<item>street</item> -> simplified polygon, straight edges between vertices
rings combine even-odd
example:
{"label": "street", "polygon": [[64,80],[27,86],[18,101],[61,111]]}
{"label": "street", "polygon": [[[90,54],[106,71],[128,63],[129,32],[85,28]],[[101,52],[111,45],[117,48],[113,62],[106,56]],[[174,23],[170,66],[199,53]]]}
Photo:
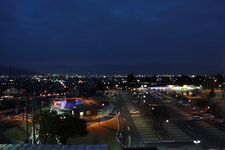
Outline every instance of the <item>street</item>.
{"label": "street", "polygon": [[[219,136],[207,129],[202,125],[204,122],[204,120],[200,121],[195,121],[191,120],[192,116],[192,115],[178,108],[172,104],[167,104],[167,103],[164,105],[168,107],[168,111],[170,114],[170,122],[173,124],[186,135],[190,138],[190,141],[199,140],[202,142],[199,145],[202,147],[215,148],[224,148],[225,146],[225,139]],[[162,104],[164,103],[160,100],[156,99],[149,95],[148,95],[145,100],[149,103],[158,104]],[[179,138],[175,140],[179,141]],[[169,132],[172,132],[170,130],[169,128]],[[223,132],[225,131],[221,131],[219,132]]]}
{"label": "street", "polygon": [[[142,145],[142,137],[141,137],[139,132],[133,120],[125,102],[120,94],[115,97],[119,107],[120,113],[119,119],[120,127],[120,131],[122,134],[122,144],[125,140],[125,144],[128,148],[128,145],[130,145],[130,147],[140,147],[140,142]],[[124,130],[125,132],[125,138],[124,137]],[[129,126],[129,130],[128,128]]]}
{"label": "street", "polygon": [[[146,95],[145,100],[147,103],[155,105],[156,104],[164,105],[168,108],[168,112],[170,112],[170,118],[167,125],[167,131],[173,139],[169,142],[164,142],[157,136],[152,136],[158,134],[154,130],[150,125],[146,126],[146,119],[141,120],[143,118],[142,114],[130,114],[129,111],[134,108],[133,103],[134,99],[130,99],[126,94],[118,94],[115,98],[118,105],[117,106],[120,112],[119,120],[120,126],[120,132],[122,136],[121,138],[122,144],[125,140],[125,145],[128,147],[137,147],[141,146],[148,147],[160,146],[169,147],[185,147],[183,146],[196,147],[197,145],[192,141],[197,140],[201,141],[197,146],[203,148],[225,148],[225,133],[221,135],[220,133],[225,131],[218,132],[218,134],[213,133],[212,131],[206,128],[207,123],[204,123],[204,120],[200,121],[192,121],[192,115],[185,111],[184,111],[170,103],[164,103],[160,100],[156,99],[149,95]],[[124,139],[124,130],[125,132],[125,137]]]}

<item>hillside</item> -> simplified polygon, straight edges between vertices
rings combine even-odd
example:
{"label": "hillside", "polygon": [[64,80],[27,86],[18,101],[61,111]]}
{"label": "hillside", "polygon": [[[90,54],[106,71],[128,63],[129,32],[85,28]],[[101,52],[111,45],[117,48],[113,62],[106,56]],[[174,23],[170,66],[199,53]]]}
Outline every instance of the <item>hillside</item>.
{"label": "hillside", "polygon": [[[11,74],[12,76],[21,75],[32,75],[41,74],[37,72],[36,72],[23,69],[13,66],[11,66]],[[0,65],[0,75],[10,75],[10,66]]]}

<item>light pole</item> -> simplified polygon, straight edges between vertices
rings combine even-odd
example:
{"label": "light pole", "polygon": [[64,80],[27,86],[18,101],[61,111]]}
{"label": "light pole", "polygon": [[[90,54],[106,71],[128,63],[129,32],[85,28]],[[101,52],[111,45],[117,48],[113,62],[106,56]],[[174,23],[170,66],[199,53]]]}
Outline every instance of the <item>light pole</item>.
{"label": "light pole", "polygon": [[167,128],[167,135],[168,133],[168,126],[169,120],[166,120]]}
{"label": "light pole", "polygon": [[191,109],[191,100],[189,100],[189,109]]}
{"label": "light pole", "polygon": [[201,141],[199,140],[195,140],[192,142],[196,144],[196,150],[197,150],[197,147],[200,142],[201,144]]}
{"label": "light pole", "polygon": [[125,120],[126,118],[124,116],[124,148],[125,146]]}
{"label": "light pole", "polygon": [[[206,111],[210,111],[210,107],[208,105],[208,110]],[[209,118],[210,115],[209,114],[211,113],[207,112],[208,114],[208,120]]]}
{"label": "light pole", "polygon": [[34,99],[32,94],[32,123],[33,133],[33,137],[32,144],[35,144],[35,131],[34,118]]}
{"label": "light pole", "polygon": [[110,102],[109,95],[108,96],[109,105],[110,107]]}
{"label": "light pole", "polygon": [[217,81],[218,80],[214,80],[214,85],[213,89],[215,89],[215,84]]}
{"label": "light pole", "polygon": [[27,103],[27,99],[28,95],[26,91],[25,105],[26,110],[25,108],[26,118],[26,138],[25,143],[28,143],[28,137],[29,139],[28,134],[28,117],[27,113],[28,113],[27,109],[28,109]]}
{"label": "light pole", "polygon": [[100,125],[100,113],[99,115],[99,127]]}

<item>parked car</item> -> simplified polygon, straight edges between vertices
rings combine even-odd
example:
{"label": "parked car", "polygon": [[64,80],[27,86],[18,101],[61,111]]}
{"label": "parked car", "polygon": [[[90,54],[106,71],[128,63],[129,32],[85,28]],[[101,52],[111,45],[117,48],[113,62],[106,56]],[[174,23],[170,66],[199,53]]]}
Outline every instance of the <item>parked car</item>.
{"label": "parked car", "polygon": [[178,102],[177,100],[177,103],[182,104],[186,101],[183,100],[179,100]]}
{"label": "parked car", "polygon": [[214,115],[210,116],[214,119],[215,118],[224,118],[224,116],[220,114],[216,115]]}
{"label": "parked car", "polygon": [[187,106],[191,106],[193,104],[189,103],[185,103],[182,105]]}
{"label": "parked car", "polygon": [[202,117],[198,116],[192,116],[192,120],[202,120]]}
{"label": "parked car", "polygon": [[205,111],[201,111],[201,113],[211,113],[211,111],[212,110],[208,109]]}
{"label": "parked car", "polygon": [[221,124],[225,123],[225,120],[221,120],[220,123],[223,123]]}
{"label": "parked car", "polygon": [[196,105],[195,107],[194,105],[193,110],[198,110],[199,109]]}
{"label": "parked car", "polygon": [[136,114],[141,113],[139,111],[135,110],[130,110],[131,115],[132,114]]}

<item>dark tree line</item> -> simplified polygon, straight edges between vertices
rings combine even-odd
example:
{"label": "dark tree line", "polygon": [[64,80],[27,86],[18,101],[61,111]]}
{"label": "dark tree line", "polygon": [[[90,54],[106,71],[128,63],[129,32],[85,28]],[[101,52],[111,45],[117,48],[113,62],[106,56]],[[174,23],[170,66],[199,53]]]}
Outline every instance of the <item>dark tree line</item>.
{"label": "dark tree line", "polygon": [[157,78],[154,74],[153,76],[149,76],[151,77],[147,76],[140,81],[142,82],[156,82],[157,80]]}
{"label": "dark tree line", "polygon": [[65,114],[65,118],[62,119],[60,115],[58,115],[56,111],[52,111],[46,110],[44,111],[41,109],[38,114],[37,113],[34,117],[34,122],[35,128],[39,136],[38,137],[40,140],[41,144],[56,144],[58,139],[62,144],[66,144],[67,140],[71,137],[82,136],[86,136],[88,133],[87,128],[87,124],[86,120],[77,118],[78,117],[71,115],[73,114]]}
{"label": "dark tree line", "polygon": [[158,107],[154,107],[154,109],[152,111],[152,120],[153,120],[156,127],[158,128],[162,128],[162,126],[165,120],[169,119],[170,117],[170,115],[167,109],[167,107],[163,106],[156,106]]}
{"label": "dark tree line", "polygon": [[127,78],[127,82],[137,82],[137,80],[133,73],[129,74],[128,74]]}

